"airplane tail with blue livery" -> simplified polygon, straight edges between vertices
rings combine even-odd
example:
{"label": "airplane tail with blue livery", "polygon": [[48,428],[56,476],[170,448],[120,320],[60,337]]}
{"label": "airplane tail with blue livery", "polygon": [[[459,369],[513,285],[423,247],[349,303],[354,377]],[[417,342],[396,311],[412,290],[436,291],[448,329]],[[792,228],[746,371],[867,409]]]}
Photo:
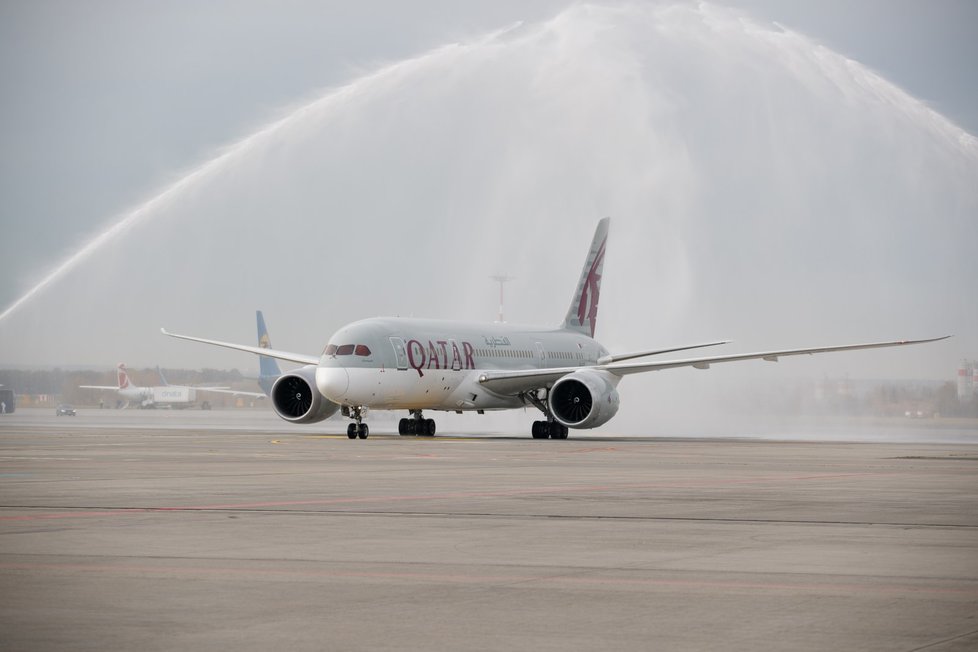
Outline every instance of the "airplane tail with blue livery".
{"label": "airplane tail with blue livery", "polygon": [[[281,370],[276,359],[263,355],[259,356],[260,368],[258,383],[266,395],[271,395],[271,389],[275,382],[282,374]],[[271,349],[272,347],[263,315],[261,310],[256,311],[258,343],[260,348],[267,349]]]}

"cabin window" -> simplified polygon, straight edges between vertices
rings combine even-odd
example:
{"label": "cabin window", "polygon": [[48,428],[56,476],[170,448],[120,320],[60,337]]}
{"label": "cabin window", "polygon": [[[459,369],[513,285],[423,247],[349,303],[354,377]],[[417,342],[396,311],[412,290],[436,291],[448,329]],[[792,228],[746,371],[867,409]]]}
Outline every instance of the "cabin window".
{"label": "cabin window", "polygon": [[337,347],[336,351],[336,355],[341,356],[345,356],[353,354],[355,345],[351,344],[345,344]]}
{"label": "cabin window", "polygon": [[358,344],[355,348],[354,355],[360,356],[367,357],[371,355],[371,351],[366,345]]}
{"label": "cabin window", "polygon": [[323,355],[335,355],[337,348],[335,344],[328,344],[323,351]]}

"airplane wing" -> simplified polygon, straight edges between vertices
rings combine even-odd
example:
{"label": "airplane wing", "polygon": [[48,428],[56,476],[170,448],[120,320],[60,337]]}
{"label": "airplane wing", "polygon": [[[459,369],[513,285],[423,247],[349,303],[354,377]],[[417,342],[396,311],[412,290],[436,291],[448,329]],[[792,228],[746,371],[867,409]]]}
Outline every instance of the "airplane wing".
{"label": "airplane wing", "polygon": [[598,359],[598,364],[606,364],[643,357],[658,355],[662,354],[708,347],[716,346],[730,343],[730,340],[706,343],[669,348],[626,353],[622,354],[616,354],[604,356]]}
{"label": "airplane wing", "polygon": [[319,357],[254,346],[242,345],[226,342],[183,335],[167,332],[165,328],[161,328],[162,334],[176,338],[208,344],[251,353],[305,365],[316,365],[319,361]]}
{"label": "airplane wing", "polygon": [[201,387],[197,386],[192,388],[199,392],[201,391],[226,394],[238,396],[250,397],[260,399],[264,399],[268,397],[263,393],[258,393],[245,391],[241,391],[223,388]]}
{"label": "airplane wing", "polygon": [[513,394],[538,388],[544,384],[555,381],[564,375],[583,369],[591,369],[605,371],[621,376],[682,367],[692,367],[700,369],[707,369],[713,364],[758,359],[775,362],[782,357],[845,351],[910,345],[932,342],[947,339],[950,335],[936,338],[917,340],[905,340],[761,352],[710,357],[692,358],[659,362],[597,364],[589,366],[533,370],[503,371],[486,371],[479,375],[479,382],[491,390],[504,394]]}
{"label": "airplane wing", "polygon": [[95,386],[81,385],[83,386],[78,386],[79,388],[94,389],[107,390],[111,390],[115,391],[119,389],[119,386]]}

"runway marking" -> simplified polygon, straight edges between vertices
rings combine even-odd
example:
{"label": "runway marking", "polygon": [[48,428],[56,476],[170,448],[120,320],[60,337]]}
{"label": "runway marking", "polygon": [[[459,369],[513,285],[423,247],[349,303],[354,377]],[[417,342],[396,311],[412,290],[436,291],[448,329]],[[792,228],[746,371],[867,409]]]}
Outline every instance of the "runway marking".
{"label": "runway marking", "polygon": [[0,571],[90,572],[120,574],[179,574],[197,577],[204,575],[255,576],[256,578],[273,576],[284,577],[369,580],[397,580],[429,583],[514,585],[519,584],[553,584],[589,587],[630,588],[675,588],[701,590],[800,592],[861,593],[877,593],[901,595],[940,595],[978,597],[978,587],[956,587],[900,583],[869,585],[859,583],[722,580],[621,577],[612,575],[618,573],[654,572],[632,569],[584,569],[592,575],[544,575],[540,574],[496,575],[467,573],[335,570],[302,568],[298,569],[248,566],[179,566],[125,565],[94,563],[32,563],[0,562]]}
{"label": "runway marking", "polygon": [[[827,481],[840,479],[895,476],[899,473],[850,473],[846,474],[814,474],[726,480],[702,480],[671,482],[629,483],[602,485],[569,485],[489,491],[467,491],[424,494],[366,496],[303,500],[199,505],[137,507],[117,509],[136,512],[205,511],[264,509],[276,507],[318,506],[352,504],[448,500],[472,498],[500,498],[583,492],[602,492],[650,489],[679,489],[723,487],[805,481]],[[0,522],[22,521],[64,518],[83,518],[92,514],[82,511],[53,514],[39,514],[0,516]],[[99,515],[117,514],[122,512],[96,512]],[[26,506],[19,509],[32,509]]]}

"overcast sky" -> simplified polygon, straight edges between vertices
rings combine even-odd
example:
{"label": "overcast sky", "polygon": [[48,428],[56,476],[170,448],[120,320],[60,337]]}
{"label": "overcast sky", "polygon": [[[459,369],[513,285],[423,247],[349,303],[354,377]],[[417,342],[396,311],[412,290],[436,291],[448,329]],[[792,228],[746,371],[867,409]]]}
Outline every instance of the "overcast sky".
{"label": "overcast sky", "polygon": [[[444,2],[41,1],[0,2],[0,309],[7,307],[86,241],[229,147],[292,110],[351,83],[362,95],[260,145],[160,208],[161,213],[106,246],[0,324],[0,364],[74,365],[257,366],[238,355],[162,340],[156,327],[251,342],[254,308],[264,308],[277,347],[316,353],[339,324],[380,313],[492,319],[496,307],[489,273],[513,272],[512,311],[522,321],[559,320],[595,221],[606,213],[614,217],[611,253],[603,317],[630,328],[603,322],[611,347],[636,348],[729,336],[746,346],[790,346],[955,333],[957,345],[894,363],[867,353],[867,368],[833,367],[828,373],[950,377],[961,356],[978,357],[974,155],[953,153],[954,128],[978,134],[978,4],[968,1],[717,2],[735,13],[686,7],[686,13],[657,13],[642,4],[630,23],[622,15],[570,9],[568,2]],[[812,48],[819,45],[858,62],[950,121],[941,124],[901,97],[884,111],[856,96],[877,83],[868,77],[839,82],[846,65]],[[908,204],[924,220],[893,234],[888,221]],[[418,62],[369,83],[359,81],[407,58]],[[629,222],[639,206],[655,207],[662,221]],[[781,27],[808,40],[779,44]],[[840,99],[828,99],[827,81],[842,89]],[[638,141],[659,156],[632,152]],[[752,22],[735,35],[738,14]],[[755,151],[759,133],[773,142]],[[839,297],[859,283],[863,294]],[[913,135],[923,121],[929,136]],[[659,267],[635,266],[651,257]]]}

